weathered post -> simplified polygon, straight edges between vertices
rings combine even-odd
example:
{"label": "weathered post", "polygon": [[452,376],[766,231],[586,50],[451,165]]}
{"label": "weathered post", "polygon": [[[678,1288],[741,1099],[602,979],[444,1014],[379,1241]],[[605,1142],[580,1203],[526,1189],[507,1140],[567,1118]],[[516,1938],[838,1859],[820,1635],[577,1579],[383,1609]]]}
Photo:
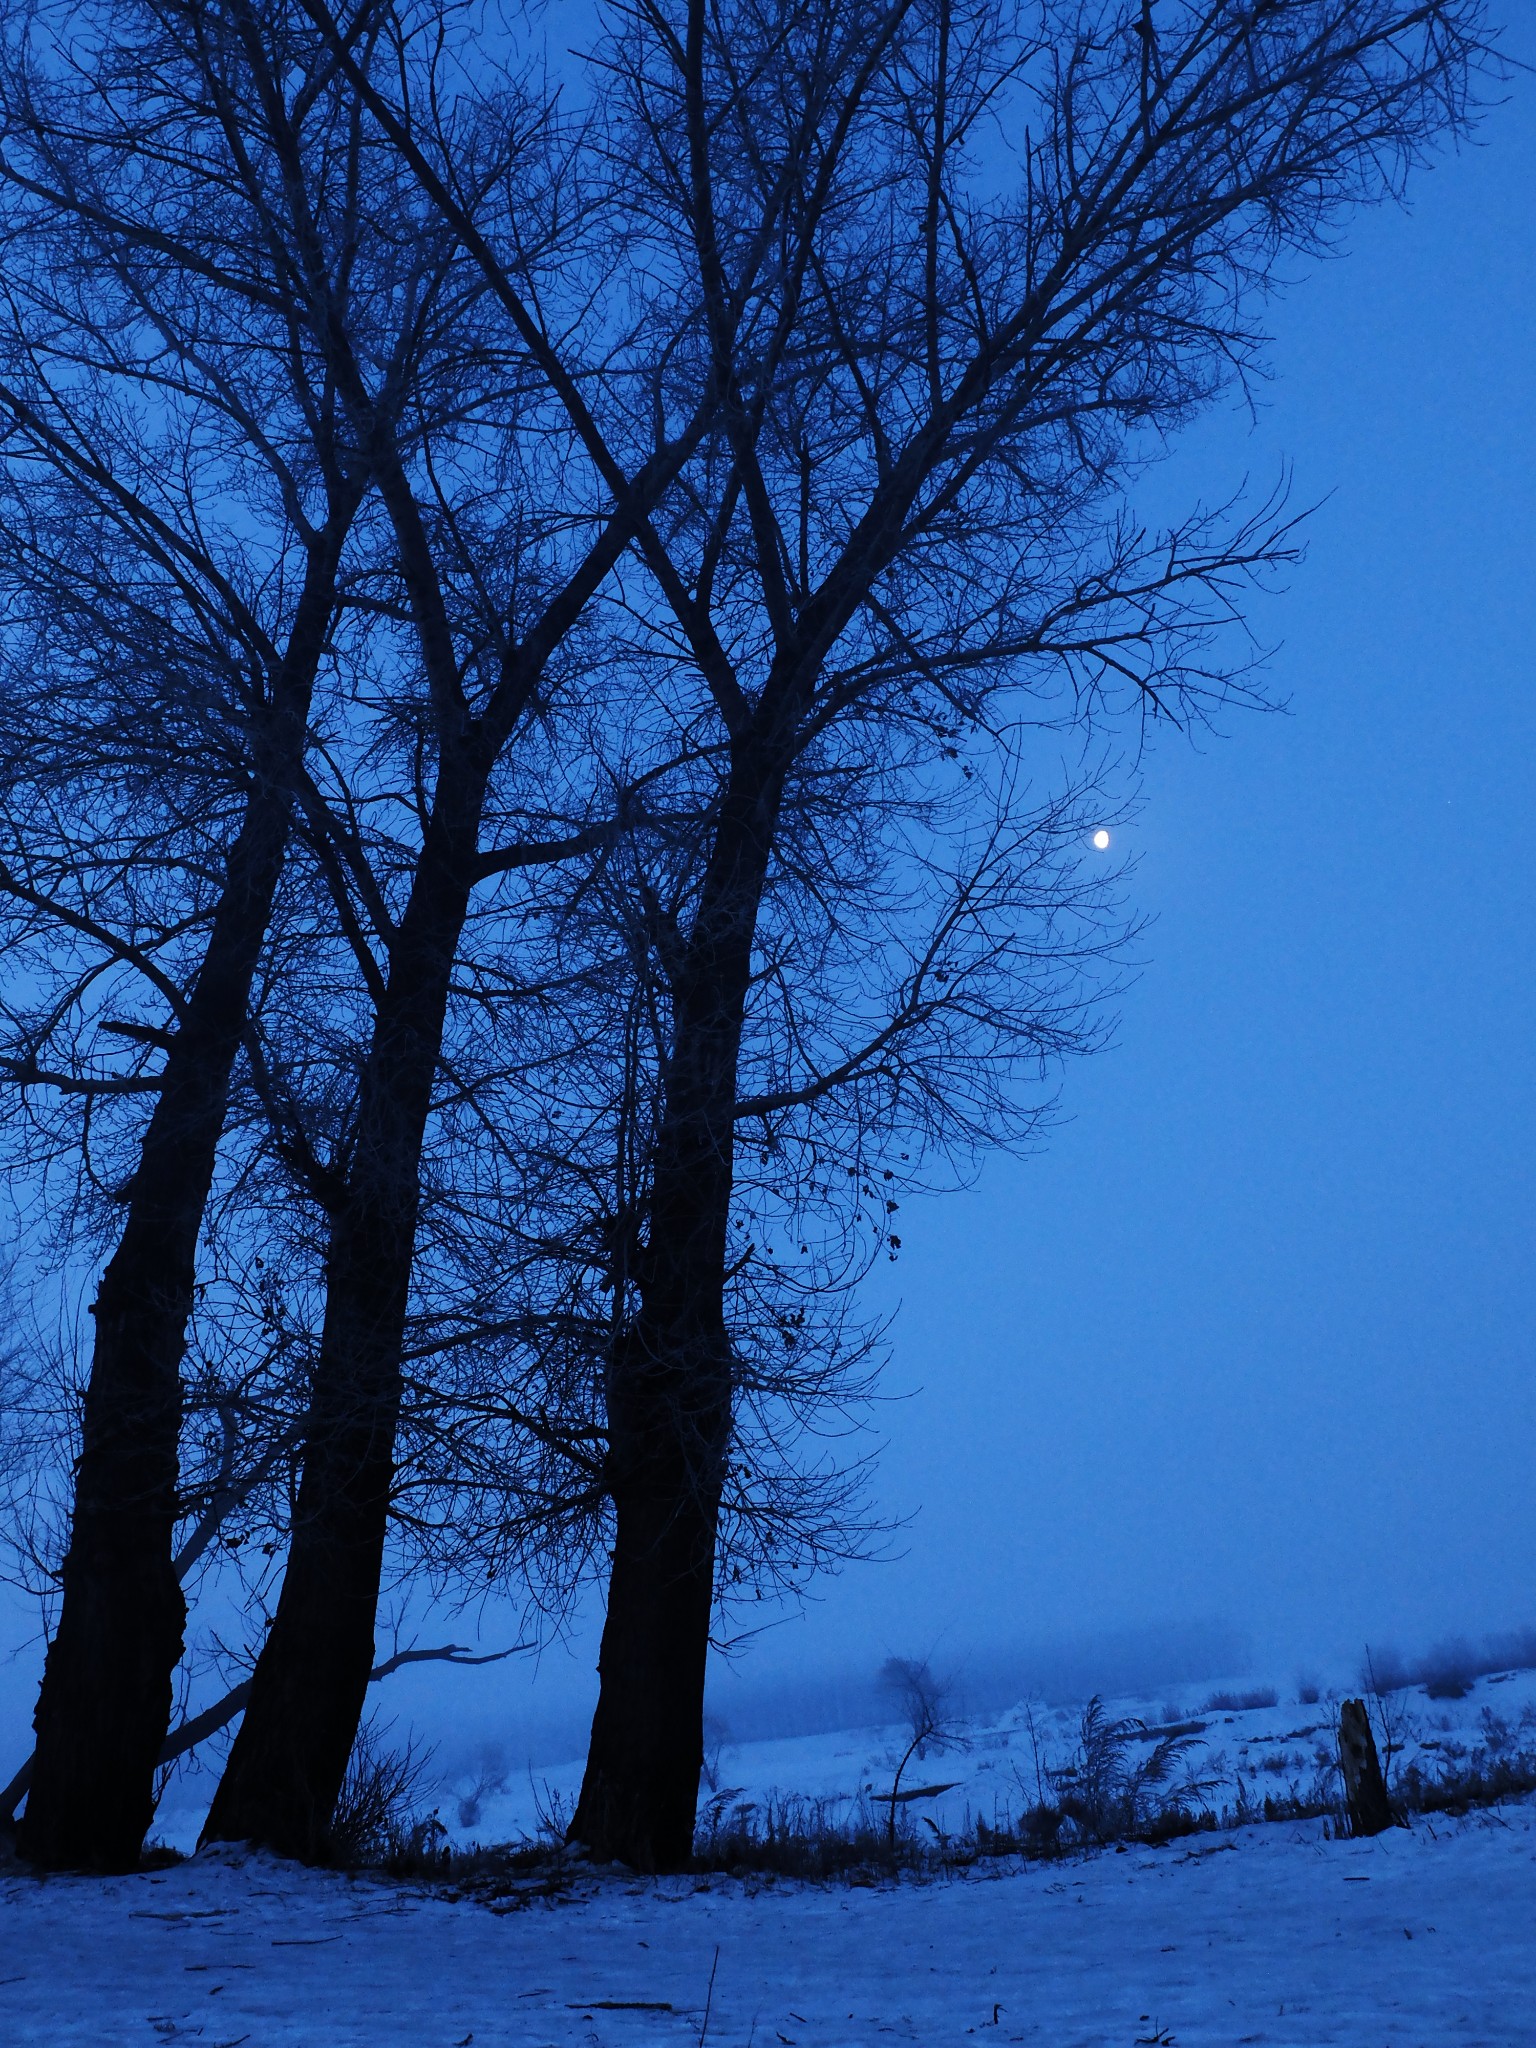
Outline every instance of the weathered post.
{"label": "weathered post", "polygon": [[1346,1699],[1340,1708],[1339,1751],[1351,1834],[1368,1837],[1384,1831],[1394,1822],[1365,1705],[1361,1699]]}

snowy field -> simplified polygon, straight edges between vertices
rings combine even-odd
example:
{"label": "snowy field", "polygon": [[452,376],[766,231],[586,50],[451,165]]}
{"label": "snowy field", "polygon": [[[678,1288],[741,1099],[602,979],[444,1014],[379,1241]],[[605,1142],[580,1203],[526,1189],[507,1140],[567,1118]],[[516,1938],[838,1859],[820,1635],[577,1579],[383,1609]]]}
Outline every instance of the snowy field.
{"label": "snowy field", "polygon": [[[1536,1802],[1517,1802],[1461,1820],[1423,1820],[1370,1842],[1328,1841],[1320,1821],[1252,1826],[1022,1868],[1011,1860],[925,1881],[816,1886],[763,1878],[640,1880],[570,1865],[568,1882],[522,1881],[497,1900],[452,1899],[427,1887],[319,1872],[227,1852],[126,1879],[93,1880],[0,1873],[0,2041],[114,2048],[184,2041],[205,2048],[496,2048],[620,2048],[632,2042],[711,2048],[834,2048],[834,2043],[1020,2041],[1055,2048],[1129,2048],[1148,2043],[1437,2048],[1440,2043],[1536,2044]],[[1329,1760],[1333,1703],[1214,1710],[1194,1696],[1113,1704],[1158,1728],[1201,1720],[1194,1766],[1233,1794],[1307,1786]],[[966,1748],[924,1760],[910,1784],[947,1784],[917,1804],[941,1834],[1019,1807],[1036,1777],[1069,1755],[1079,1710],[1034,1707],[966,1726]],[[739,1800],[794,1793],[838,1803],[890,1786],[894,1729],[722,1748],[715,1764],[722,1793]],[[1533,1743],[1536,1673],[1483,1679],[1458,1702],[1394,1695],[1395,1735],[1424,1763]],[[475,1825],[464,1822],[476,1774],[444,1787],[440,1812],[455,1838],[503,1839],[531,1829],[575,1790],[576,1765],[480,1797]],[[166,1817],[171,1838],[196,1829],[190,1809]]]}
{"label": "snowy field", "polygon": [[0,2039],[99,2048],[196,2041],[200,2048],[341,2048],[564,2048],[649,2043],[728,2048],[830,2048],[843,2043],[1017,2041],[1067,2048],[1256,2043],[1393,2048],[1445,2043],[1530,2044],[1536,2036],[1536,1813],[1521,1806],[1360,1843],[1323,1841],[1314,1827],[1273,1826],[1018,1872],[867,1889],[697,1880],[581,1880],[568,1900],[531,1899],[507,1911],[437,1899],[419,1889],[296,1869],[262,1858],[204,1858],[152,1875],[106,1881],[6,1879],[0,1903]]}
{"label": "snowy field", "polygon": [[[1184,1768],[1210,1785],[1209,1804],[1261,1810],[1265,1796],[1335,1796],[1339,1694],[1309,1704],[1282,1697],[1272,1706],[1237,1710],[1210,1706],[1211,1687],[1106,1701],[1108,1716],[1144,1724],[1143,1750],[1171,1727],[1191,1732]],[[909,1807],[914,1818],[951,1837],[969,1830],[977,1819],[1000,1826],[1042,1797],[1044,1775],[1069,1763],[1078,1738],[1083,1706],[1034,1704],[959,1723],[960,1743],[908,1764],[903,1789],[945,1788]],[[736,1745],[716,1737],[707,1767],[723,1806],[795,1796],[822,1802],[833,1816],[846,1813],[862,1799],[879,1814],[879,1794],[889,1790],[906,1739],[898,1728],[865,1729]],[[1478,1751],[1536,1750],[1536,1670],[1480,1677],[1461,1700],[1431,1700],[1416,1686],[1385,1697],[1398,1770],[1417,1764],[1430,1776]],[[580,1786],[582,1763],[509,1770],[504,1756],[448,1774],[437,1809],[451,1840],[460,1845],[534,1837],[544,1823],[568,1817]],[[179,1809],[160,1830],[165,1841],[189,1849],[195,1842],[200,1809]],[[1536,2048],[1535,2013],[1529,2039]]]}

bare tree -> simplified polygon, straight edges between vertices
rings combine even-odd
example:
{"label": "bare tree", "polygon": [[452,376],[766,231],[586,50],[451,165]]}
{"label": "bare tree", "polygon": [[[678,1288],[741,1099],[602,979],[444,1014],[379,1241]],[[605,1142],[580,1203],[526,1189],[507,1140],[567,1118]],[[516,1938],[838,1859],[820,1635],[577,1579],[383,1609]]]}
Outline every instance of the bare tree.
{"label": "bare tree", "polygon": [[[47,996],[15,1014],[9,1076],[31,1095],[49,1089],[94,1109],[122,1098],[153,1101],[147,1125],[126,1131],[115,1247],[101,1280],[60,1615],[37,1712],[38,1751],[20,1842],[43,1865],[126,1866],[139,1855],[186,1612],[173,1557],[183,1354],[198,1244],[256,976],[303,788],[316,678],[337,655],[344,559],[372,473],[372,453],[341,397],[314,314],[317,283],[372,374],[376,416],[414,434],[444,289],[442,240],[401,237],[400,195],[383,192],[339,97],[283,18],[151,0],[102,24],[89,7],[29,8],[8,23],[3,90],[8,326],[0,403],[9,422],[9,566],[42,680],[25,704],[8,692],[12,749],[3,888],[19,962],[44,960]],[[299,161],[282,158],[263,134],[249,58],[265,31],[279,41],[303,146]]]}
{"label": "bare tree", "polygon": [[[645,334],[664,374],[615,357],[611,333],[604,381],[577,385],[547,334],[556,329],[524,217],[512,232],[495,212],[493,181],[467,175],[460,155],[463,129],[438,78],[413,107],[409,47],[397,69],[408,87],[400,104],[386,98],[333,24],[337,58],[380,128],[476,261],[564,416],[566,437],[584,452],[606,486],[620,473],[608,437],[616,427],[637,451],[639,479],[548,611],[526,630],[536,660],[484,605],[498,577],[466,566],[483,559],[483,542],[431,475],[430,519],[412,499],[417,479],[380,477],[399,548],[401,587],[429,680],[434,750],[409,799],[428,824],[419,852],[394,870],[410,884],[405,910],[379,918],[380,890],[363,883],[350,923],[375,1016],[344,1144],[321,1160],[289,1113],[287,1152],[328,1217],[326,1311],[306,1433],[305,1465],[289,1567],[247,1715],[209,1821],[210,1834],[262,1838],[309,1854],[323,1837],[325,1810],[357,1720],[392,1490],[399,1499],[395,1446],[405,1387],[399,1365],[420,1207],[420,1161],[457,953],[462,950],[472,887],[609,841],[633,797],[611,806],[611,822],[531,845],[512,805],[497,851],[480,856],[476,815],[504,746],[499,720],[542,677],[540,669],[637,532],[702,438],[718,393],[709,362],[682,382],[682,427],[660,448],[635,437],[636,391],[643,429],[691,356],[689,303],[675,305],[675,278],[654,284],[651,243],[610,299],[624,335]],[[774,1542],[793,1529],[824,1553],[846,1539],[846,1476],[784,1469],[769,1480],[743,1458],[730,1499],[747,1551],[730,1566],[736,1578],[785,1573]],[[580,1526],[576,1549],[590,1552],[594,1523],[612,1491],[606,1418],[548,1421],[549,1402],[507,1400],[504,1390],[471,1410],[554,1452],[577,1483],[536,1504],[524,1524],[542,1550],[554,1525]],[[843,1360],[820,1366],[794,1330],[805,1314],[791,1302],[772,1312],[786,1351],[801,1347],[792,1372],[781,1362],[740,1389],[765,1411],[758,1444],[771,1455],[809,1401],[852,1398]],[[954,973],[954,947],[947,962],[929,960],[871,1044],[798,1102],[895,1070],[879,1052],[943,1013],[929,991]],[[956,910],[940,922],[952,939],[985,895],[999,914],[1010,895],[990,882],[958,878]],[[760,194],[759,262],[770,269],[775,213],[795,194],[792,180]],[[1036,1012],[1005,1036],[1035,1054],[1060,1039]],[[351,847],[343,888],[359,873],[354,806],[344,795],[334,839]],[[437,1388],[416,1389],[415,1415],[447,1410]],[[647,692],[647,665],[619,660],[632,694]],[[403,947],[421,888],[421,959]],[[403,1031],[391,1014],[424,1008],[428,1028]],[[484,698],[461,692],[460,676],[490,673]],[[629,1316],[634,1288],[616,1293],[617,1315]],[[637,782],[616,769],[606,783],[621,792]],[[524,586],[550,583],[549,572],[522,570]],[[593,415],[592,392],[605,394],[606,426]],[[466,1432],[437,1429],[461,1455]],[[392,1127],[388,1138],[369,1135],[370,1117]],[[355,1192],[360,1208],[355,1242],[348,1217]],[[641,1101],[645,1091],[620,1088],[620,1103]],[[477,724],[462,732],[467,702]]]}
{"label": "bare tree", "polygon": [[[1347,206],[1392,192],[1439,132],[1465,123],[1481,47],[1477,0],[1059,0],[772,0],[766,8],[652,0],[616,13],[579,120],[463,38],[437,7],[140,0],[69,115],[109,169],[163,96],[189,128],[169,197],[216,189],[212,247],[85,180],[19,180],[16,200],[159,269],[134,305],[153,315],[163,270],[214,306],[253,250],[270,266],[291,342],[378,534],[359,575],[331,587],[380,664],[323,745],[293,746],[273,776],[314,888],[281,932],[267,898],[203,1155],[211,1162],[231,1085],[264,1123],[233,1206],[289,1181],[317,1299],[284,1581],[207,1834],[321,1854],[368,1686],[390,1517],[451,1568],[456,1511],[473,1499],[494,1557],[523,1566],[556,1536],[579,1571],[612,1557],[597,1714],[574,1838],[642,1868],[676,1867],[691,1851],[711,1613],[734,1572],[788,1584],[841,1540],[854,1480],[785,1446],[860,1395],[870,1342],[842,1306],[869,1258],[897,1251],[900,1197],[992,1143],[1028,1143],[1059,1059],[1089,1046],[1121,920],[1080,849],[1117,782],[1116,746],[1258,693],[1224,639],[1254,578],[1293,551],[1283,507],[1199,512],[1156,534],[1135,519],[1130,484],[1155,446],[1257,360],[1256,305],[1287,251],[1320,252]],[[157,1577],[133,1742],[102,1732],[104,1830],[76,1815],[43,1860],[128,1860],[182,1621],[168,1585],[182,1312],[171,1367],[124,1408],[125,1498]],[[466,381],[443,405],[393,405],[392,356],[354,304],[353,248],[330,211],[330,172],[388,200],[405,286]],[[49,96],[75,89],[40,67],[19,130],[47,138]],[[78,1076],[167,1086],[131,1034],[129,1057]],[[504,1241],[476,1286],[472,1248]]]}
{"label": "bare tree", "polygon": [[[276,312],[280,365],[289,352],[317,388],[308,414],[350,452],[358,491],[372,482],[388,522],[389,569],[382,577],[351,561],[343,611],[408,650],[393,686],[362,677],[341,719],[306,752],[301,718],[267,789],[285,826],[297,810],[302,840],[367,1008],[361,1046],[328,1017],[322,1030],[358,1082],[339,1115],[310,1117],[272,1054],[271,1017],[245,999],[238,1022],[247,1094],[270,1116],[271,1146],[324,1219],[325,1321],[309,1376],[293,1552],[244,1728],[209,1824],[309,1851],[321,1843],[368,1679],[400,1393],[400,1346],[416,1221],[419,1156],[456,956],[471,895],[591,846],[591,834],[541,840],[510,820],[493,779],[512,732],[541,720],[560,675],[550,660],[694,438],[658,447],[644,402],[633,488],[551,345],[533,347],[535,388],[553,393],[558,417],[514,426],[519,375],[538,322],[518,317],[517,292],[573,252],[564,192],[551,178],[540,107],[515,88],[478,99],[454,133],[455,164],[505,231],[512,258],[500,281],[514,311],[510,344],[476,325],[474,289],[444,317],[459,234],[417,230],[410,189],[389,188],[393,144],[362,133],[348,81],[293,9],[209,8],[164,0],[114,24],[73,77],[15,52],[15,130],[38,160],[72,146],[92,178],[16,176],[40,239],[75,229],[133,275],[136,308],[183,343],[173,389],[203,371],[231,301],[234,332]],[[99,1641],[70,1666],[76,1599],[49,1662],[23,1846],[43,1862],[132,1861],[149,1814],[150,1735],[163,1736],[182,1613],[170,1554],[184,1305],[159,1405],[131,1404],[110,1438],[117,1454],[155,1462],[166,1482],[152,1501],[138,1484],[128,1504],[169,1587],[176,1629],[156,1631],[153,1605],[123,1599],[111,1651],[137,1650],[146,1672],[144,1711],[126,1755],[104,1728],[85,1739],[98,1784],[75,1783],[72,1817],[57,1843],[49,1832],[54,1793],[45,1726],[57,1697],[106,1711]],[[166,1092],[165,1074],[42,1068],[29,1048],[16,1078],[90,1096]],[[404,339],[358,317],[369,231],[397,254],[392,286]],[[423,397],[412,353],[447,332],[463,382]],[[110,856],[134,892],[169,863],[141,839]],[[213,388],[247,432],[260,423],[255,404],[223,362]],[[271,951],[272,892],[248,921],[247,999],[263,941]],[[136,140],[152,122],[162,187],[132,179]],[[189,474],[189,523],[209,514],[210,465]],[[201,320],[193,346],[175,329],[176,293],[191,291]],[[409,824],[403,835],[369,829],[380,806],[399,803]],[[298,959],[313,963],[312,904],[298,918]],[[585,433],[589,471],[568,487],[563,472]],[[58,862],[73,884],[80,850],[66,831]],[[192,1214],[185,1278],[206,1204],[206,1178]],[[87,610],[72,561],[55,578]],[[67,1570],[94,1587],[81,1539]],[[129,1043],[153,1049],[170,1035],[147,1025]],[[383,713],[358,737],[370,686]],[[434,118],[443,107],[408,49]],[[563,233],[557,250],[536,229],[542,216]],[[88,1411],[84,1474],[100,1432]],[[615,422],[628,432],[632,395],[623,391]],[[204,1131],[210,1175],[219,1118]]]}
{"label": "bare tree", "polygon": [[911,1760],[958,1746],[961,1740],[955,1729],[951,1687],[934,1673],[927,1659],[892,1657],[881,1667],[880,1684],[899,1710],[907,1743],[894,1770],[887,1815],[887,1845],[894,1853],[897,1836],[897,1808],[902,1800],[902,1779]]}
{"label": "bare tree", "polygon": [[[1238,612],[1244,583],[1291,548],[1283,515],[1193,516],[1168,533],[1144,533],[1128,509],[1128,483],[1149,450],[1256,361],[1255,307],[1287,251],[1321,252],[1346,207],[1394,191],[1437,133],[1463,123],[1481,46],[1477,5],[1293,0],[1134,8],[1109,0],[1039,8],[942,5],[645,6],[626,12],[606,53],[645,226],[703,300],[704,342],[722,393],[721,430],[680,514],[638,540],[660,604],[650,658],[697,707],[686,723],[714,780],[707,839],[682,906],[658,906],[650,946],[665,1004],[662,1085],[636,1269],[637,1309],[614,1343],[606,1391],[615,1532],[598,1705],[573,1838],[641,1868],[675,1868],[690,1854],[719,1516],[730,1460],[739,1372],[726,1295],[745,1250],[732,1235],[743,1032],[766,956],[762,912],[783,878],[802,798],[839,780],[853,809],[1021,749],[1031,727],[1196,717],[1252,692],[1211,635]],[[865,1064],[855,1047],[771,1091],[780,1107]],[[759,265],[760,193],[789,191],[771,268]],[[833,893],[842,876],[830,857],[807,884]]]}
{"label": "bare tree", "polygon": [[[409,624],[426,689],[409,784],[420,839],[396,877],[401,905],[383,917],[364,884],[367,931],[358,953],[372,1008],[343,1159],[313,1162],[309,1184],[327,1211],[325,1312],[313,1377],[293,1535],[277,1609],[254,1674],[251,1696],[205,1828],[208,1839],[258,1840],[297,1855],[319,1854],[362,1711],[389,1519],[403,1391],[402,1360],[420,1209],[422,1161],[458,961],[478,897],[515,888],[525,871],[591,854],[622,827],[622,810],[591,816],[546,839],[507,787],[519,750],[540,733],[561,690],[583,671],[578,634],[588,607],[699,443],[714,409],[708,365],[669,382],[670,329],[652,322],[647,291],[594,298],[595,270],[574,262],[563,228],[563,191],[552,181],[543,207],[476,158],[486,139],[527,125],[512,87],[479,92],[446,76],[441,19],[371,5],[332,39],[339,70],[480,271],[538,390],[533,416],[502,441],[499,475],[411,462],[376,435],[370,444],[398,555],[397,610]],[[396,99],[386,98],[355,54],[359,39],[376,35],[390,51]],[[492,519],[489,488],[516,477],[518,518]],[[605,363],[602,379],[585,376],[587,350]],[[351,371],[336,357],[337,384],[347,393]]]}

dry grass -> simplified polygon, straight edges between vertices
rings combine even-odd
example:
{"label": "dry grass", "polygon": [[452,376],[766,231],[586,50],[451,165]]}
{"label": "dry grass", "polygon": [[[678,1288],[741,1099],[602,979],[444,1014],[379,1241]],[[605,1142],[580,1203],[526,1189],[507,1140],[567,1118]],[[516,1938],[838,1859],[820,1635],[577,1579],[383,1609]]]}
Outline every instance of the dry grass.
{"label": "dry grass", "polygon": [[[1300,1751],[1265,1759],[1259,1769],[1224,1785],[1198,1769],[1200,1723],[1151,1728],[1139,1720],[1112,1720],[1096,1698],[1083,1713],[1073,1754],[1065,1765],[1016,1773],[1018,1800],[945,1832],[933,1819],[877,1795],[829,1799],[789,1795],[748,1801],[729,1788],[716,1791],[701,1808],[690,1870],[697,1876],[865,1885],[947,1873],[1006,1858],[1037,1862],[1253,1824],[1322,1818],[1337,1833],[1346,1827],[1338,1774],[1324,1743],[1309,1764]],[[516,1844],[462,1850],[449,1847],[436,1815],[420,1813],[419,1792],[426,1760],[388,1749],[370,1736],[354,1759],[345,1811],[339,1816],[337,1860],[410,1879],[434,1881],[499,1911],[580,1894],[604,1877],[563,1842],[566,1815],[554,1804],[541,1809],[537,1836]],[[1536,1715],[1514,1724],[1485,1708],[1478,1740],[1466,1746],[1448,1739],[1434,1756],[1397,1769],[1388,1783],[1394,1809],[1406,1824],[1416,1815],[1458,1814],[1536,1792]],[[1286,1787],[1274,1783],[1287,1769],[1297,1772]]]}

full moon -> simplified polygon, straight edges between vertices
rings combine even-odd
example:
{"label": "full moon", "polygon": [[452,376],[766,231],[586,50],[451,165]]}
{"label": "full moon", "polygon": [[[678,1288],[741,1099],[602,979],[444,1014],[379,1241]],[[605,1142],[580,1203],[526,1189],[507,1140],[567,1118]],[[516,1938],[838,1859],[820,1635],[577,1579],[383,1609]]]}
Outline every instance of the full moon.
{"label": "full moon", "polygon": [[1107,850],[1111,842],[1111,836],[1107,829],[1101,828],[1092,833],[1092,845],[1100,851]]}

